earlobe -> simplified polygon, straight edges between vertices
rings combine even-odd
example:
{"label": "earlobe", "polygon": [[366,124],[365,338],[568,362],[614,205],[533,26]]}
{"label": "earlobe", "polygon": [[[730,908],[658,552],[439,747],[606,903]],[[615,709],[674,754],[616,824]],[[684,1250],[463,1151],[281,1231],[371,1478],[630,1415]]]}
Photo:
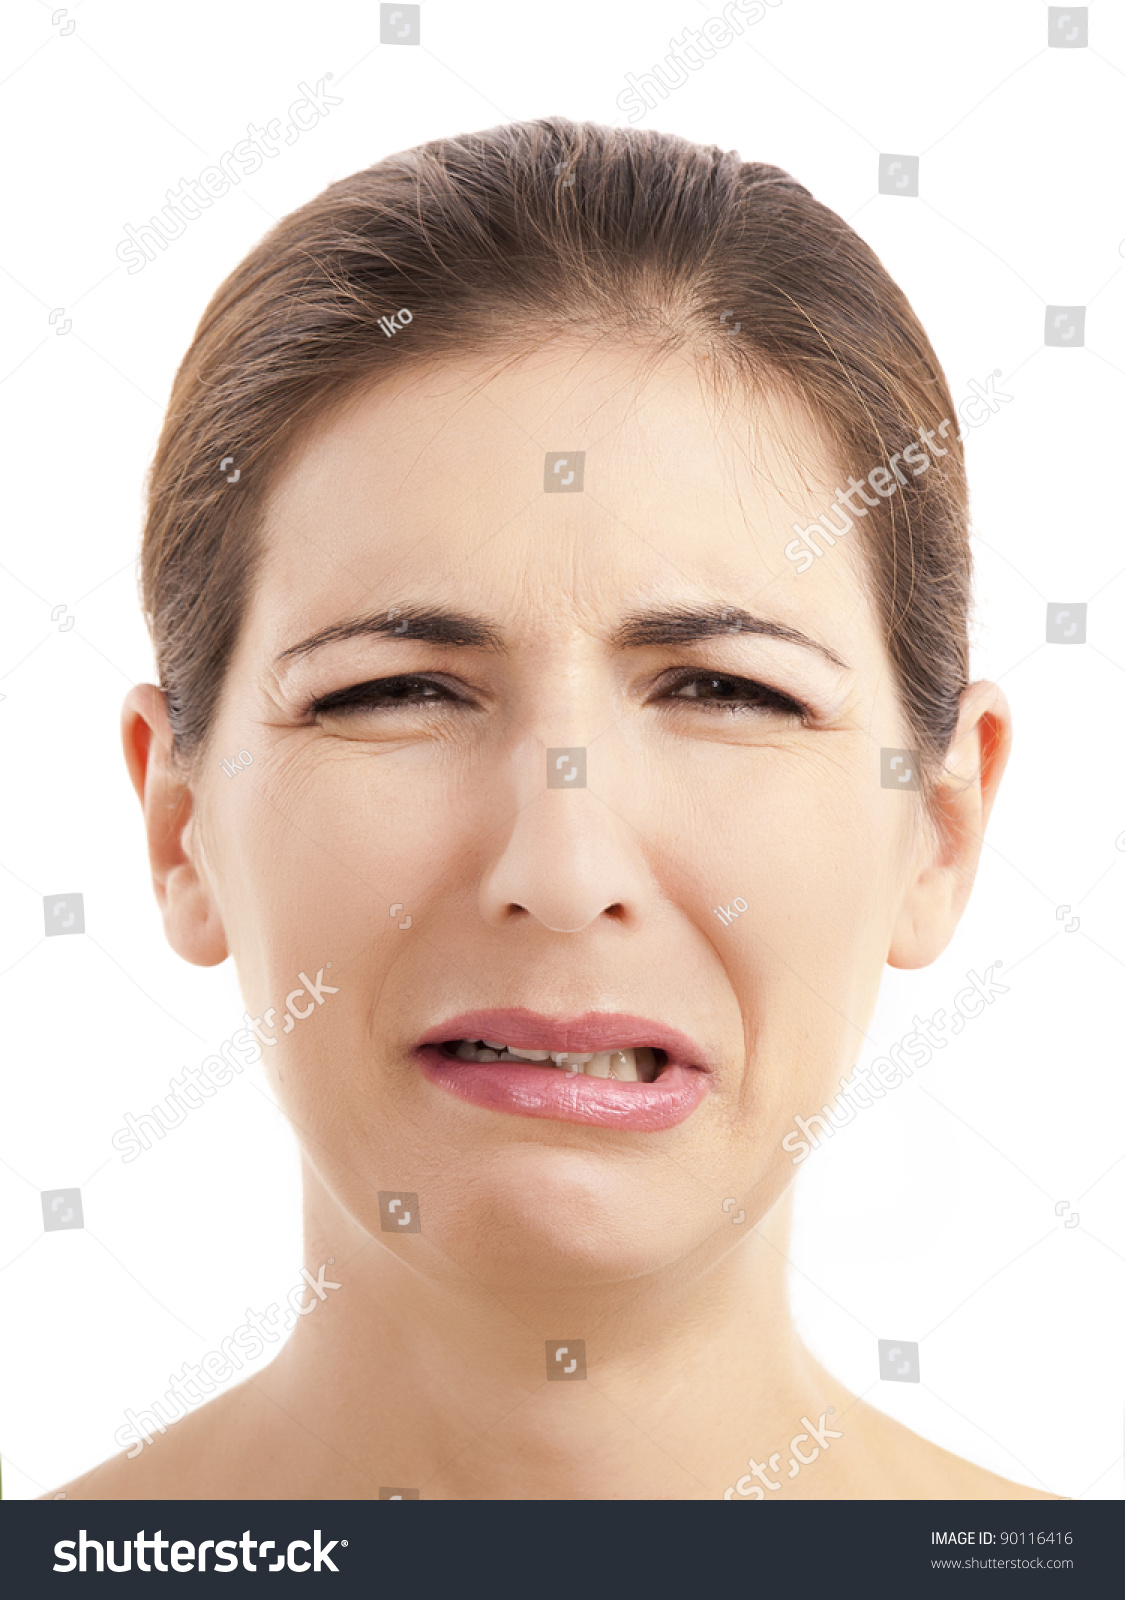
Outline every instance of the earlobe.
{"label": "earlobe", "polygon": [[209,887],[197,865],[198,850],[192,848],[195,795],[174,762],[171,730],[164,693],[154,684],[142,684],[129,691],[122,708],[122,739],[128,774],[142,804],[154,892],[162,915],[166,938],[176,952],[191,963],[208,967],[222,962],[229,952],[221,917]]}
{"label": "earlobe", "polygon": [[958,723],[933,793],[931,811],[911,880],[897,920],[887,960],[892,967],[913,968],[932,963],[950,941],[969,898],[979,862],[984,833],[1011,748],[1011,716],[1006,697],[997,684],[983,681],[971,685],[962,695]]}

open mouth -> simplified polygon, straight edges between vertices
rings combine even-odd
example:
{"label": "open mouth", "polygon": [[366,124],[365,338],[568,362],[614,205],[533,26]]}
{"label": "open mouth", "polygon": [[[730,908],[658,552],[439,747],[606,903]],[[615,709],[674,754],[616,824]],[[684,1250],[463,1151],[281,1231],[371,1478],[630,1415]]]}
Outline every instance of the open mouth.
{"label": "open mouth", "polygon": [[713,1084],[714,1062],[699,1044],[680,1031],[650,1019],[624,1013],[592,1012],[563,1019],[517,1007],[463,1012],[431,1028],[413,1049],[423,1076],[438,1089],[488,1110],[624,1130],[659,1132],[683,1122],[707,1096]]}
{"label": "open mouth", "polygon": [[652,1083],[669,1061],[666,1052],[658,1048],[632,1047],[600,1050],[592,1052],[539,1050],[509,1045],[501,1041],[464,1038],[444,1041],[440,1045],[441,1052],[452,1060],[481,1063],[504,1062],[522,1065],[535,1065],[576,1075],[626,1082]]}

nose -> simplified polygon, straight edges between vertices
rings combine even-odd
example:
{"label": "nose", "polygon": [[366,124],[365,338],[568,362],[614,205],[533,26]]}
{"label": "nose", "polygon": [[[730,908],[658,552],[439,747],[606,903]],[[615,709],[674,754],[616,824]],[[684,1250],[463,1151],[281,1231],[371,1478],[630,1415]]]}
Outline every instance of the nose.
{"label": "nose", "polygon": [[612,783],[610,751],[588,750],[587,786],[573,790],[547,786],[544,747],[537,741],[516,753],[515,816],[502,828],[496,853],[482,876],[479,901],[483,917],[493,925],[527,915],[552,932],[577,934],[603,917],[623,925],[637,922],[648,889],[640,837],[636,827],[619,813],[617,787]]}

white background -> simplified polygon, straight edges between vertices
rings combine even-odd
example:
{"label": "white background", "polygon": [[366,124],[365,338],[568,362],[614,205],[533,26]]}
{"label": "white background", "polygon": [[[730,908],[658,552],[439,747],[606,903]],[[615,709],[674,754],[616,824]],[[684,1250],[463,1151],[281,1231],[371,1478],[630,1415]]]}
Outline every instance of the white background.
{"label": "white background", "polygon": [[[551,113],[620,124],[624,78],[665,60],[671,38],[720,11],[718,2],[423,4],[420,48],[379,46],[378,5],[80,0],[55,25],[53,5],[12,0],[4,7],[0,137],[7,153],[0,279],[0,404],[8,456],[0,598],[0,735],[6,760],[0,852],[0,999],[5,1027],[0,1183],[0,1448],[7,1496],[34,1497],[111,1454],[125,1408],[149,1405],[177,1370],[287,1291],[301,1263],[296,1145],[252,1068],[130,1166],[109,1145],[125,1110],[144,1111],[239,1025],[234,967],[189,967],[165,946],[148,878],[140,815],[119,754],[119,703],[130,683],[154,677],[134,584],[144,481],[174,371],[211,292],[271,224],[336,179],[424,139]],[[1120,1000],[1125,969],[1125,802],[1120,709],[1125,680],[1125,546],[1120,494],[1125,358],[1125,6],[1091,5],[1088,49],[1048,49],[1048,8],[1036,3],[783,0],[642,120],[788,169],[867,238],[917,309],[959,398],[998,369],[1010,401],[968,439],[978,570],[977,674],[1000,678],[1014,706],[1017,740],[971,906],[950,951],[925,972],[889,972],[870,1034],[884,1048],[999,958],[1009,989],[925,1068],[833,1137],[800,1171],[793,1282],[798,1321],[817,1354],[855,1391],[946,1447],[1012,1478],[1080,1498],[1122,1498],[1124,1195]],[[329,72],[342,104],[210,208],[144,270],[130,276],[115,254],[125,223],[145,223],[182,177],[193,177]],[[876,1340],[919,1340],[921,1383],[878,1382]],[[86,1227],[44,1234],[39,1191],[81,1185]],[[919,198],[878,195],[879,152],[921,154]],[[44,938],[43,895],[84,894],[86,936]],[[1087,305],[1084,348],[1043,348],[1046,305]],[[1047,602],[1089,602],[1087,644],[1045,643]]]}

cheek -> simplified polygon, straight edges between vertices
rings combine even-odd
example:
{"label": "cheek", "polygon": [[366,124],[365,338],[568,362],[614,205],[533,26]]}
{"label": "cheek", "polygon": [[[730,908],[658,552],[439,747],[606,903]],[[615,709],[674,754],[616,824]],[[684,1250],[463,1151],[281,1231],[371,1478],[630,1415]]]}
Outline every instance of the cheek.
{"label": "cheek", "polygon": [[748,1064],[737,1110],[748,1126],[759,1127],[855,1065],[880,984],[903,886],[897,823],[877,789],[873,791],[859,751],[845,762],[833,761],[831,772],[792,763],[760,764],[742,803],[725,811],[740,821],[722,831],[715,823],[698,840],[695,865],[698,881],[718,888],[707,911],[709,936],[739,1008]]}
{"label": "cheek", "polygon": [[854,960],[886,940],[897,883],[901,875],[897,812],[872,785],[857,741],[849,739],[828,751],[782,750],[732,752],[729,761],[696,766],[691,782],[678,788],[680,816],[667,818],[664,856],[681,861],[679,879],[685,904],[700,894],[711,897],[711,934],[753,930],[783,953],[805,952],[805,958],[846,970]]}
{"label": "cheek", "polygon": [[[362,1041],[366,1051],[382,1033],[397,1032],[400,1010],[415,1011],[440,989],[449,954],[459,943],[469,969],[477,934],[475,886],[482,864],[478,849],[496,828],[495,804],[481,804],[481,784],[423,749],[379,752],[358,742],[340,740],[315,749],[267,752],[215,794],[211,829],[218,849],[212,877],[243,994],[254,1015],[282,1005],[303,971],[312,975],[329,960],[342,990],[319,1026],[339,1039]],[[298,1025],[267,1062],[315,1053],[310,1024]],[[346,1055],[316,1063],[318,1078],[339,1078]]]}
{"label": "cheek", "polygon": [[390,915],[404,877],[416,882],[417,871],[409,871],[412,845],[410,829],[397,825],[405,808],[370,767],[365,775],[354,762],[349,772],[337,759],[298,763],[277,750],[266,753],[214,794],[209,834],[217,841],[213,875],[220,908],[246,1000],[255,1012],[279,1002],[299,971],[332,959],[337,971],[352,964],[395,927]]}

